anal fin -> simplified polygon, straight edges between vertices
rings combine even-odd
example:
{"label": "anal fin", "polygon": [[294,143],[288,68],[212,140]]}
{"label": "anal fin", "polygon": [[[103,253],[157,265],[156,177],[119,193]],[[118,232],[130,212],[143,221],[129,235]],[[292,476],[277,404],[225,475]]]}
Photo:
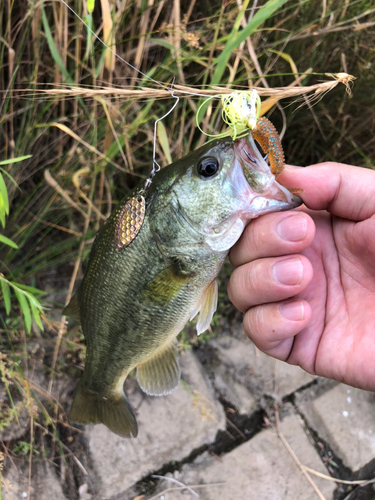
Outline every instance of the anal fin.
{"label": "anal fin", "polygon": [[199,335],[209,328],[213,316],[215,312],[217,307],[218,295],[218,289],[217,280],[214,280],[203,293],[197,305],[192,312],[190,319],[193,319],[199,311],[199,316],[196,327],[198,335]]}
{"label": "anal fin", "polygon": [[140,387],[147,395],[158,396],[170,394],[177,386],[180,378],[180,369],[177,357],[176,341],[174,341],[163,349],[158,352],[151,358],[145,362],[137,366],[137,377]]}

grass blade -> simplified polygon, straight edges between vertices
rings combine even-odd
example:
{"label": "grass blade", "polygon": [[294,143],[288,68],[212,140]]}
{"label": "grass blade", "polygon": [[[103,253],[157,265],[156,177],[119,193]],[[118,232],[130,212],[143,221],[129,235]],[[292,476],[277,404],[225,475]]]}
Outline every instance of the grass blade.
{"label": "grass blade", "polygon": [[248,37],[265,21],[272,16],[275,11],[287,2],[287,0],[269,0],[264,6],[263,5],[253,17],[243,30],[236,35],[233,30],[223,51],[217,59],[215,71],[211,81],[211,85],[217,85],[220,83],[230,57],[233,51]]}
{"label": "grass blade", "polygon": [[40,310],[35,306],[33,302],[30,302],[31,311],[34,319],[36,323],[39,327],[42,331],[43,329],[43,325],[41,321],[40,314]]}
{"label": "grass blade", "polygon": [[6,312],[7,315],[9,315],[11,308],[11,304],[10,291],[9,286],[6,280],[0,276],[0,280],[2,293]]}
{"label": "grass blade", "polygon": [[169,50],[172,51],[174,50],[174,45],[163,39],[151,38],[150,38],[150,43],[153,43]]}
{"label": "grass blade", "polygon": [[5,228],[6,214],[4,202],[3,198],[0,195],[0,221],[3,228]]}
{"label": "grass blade", "polygon": [[8,238],[3,235],[0,234],[0,242],[5,244],[15,249],[18,249],[18,245],[12,241],[12,240]]}
{"label": "grass blade", "polygon": [[29,306],[24,293],[19,289],[15,286],[13,286],[14,291],[20,305],[24,319],[26,331],[30,334],[31,328],[31,315],[30,311]]}
{"label": "grass blade", "polygon": [[47,17],[45,11],[43,2],[40,6],[41,9],[43,26],[49,48],[52,56],[59,69],[64,76],[67,82],[72,83],[73,82],[62,60],[54,41],[49,25]]}
{"label": "grass blade", "polygon": [[169,144],[168,137],[166,129],[164,125],[160,120],[157,125],[157,136],[164,154],[165,155],[168,162],[168,163],[172,163],[172,159]]}
{"label": "grass blade", "polygon": [[32,155],[25,155],[15,158],[8,159],[6,160],[0,161],[0,165],[7,165],[19,162],[32,157]]}
{"label": "grass blade", "polygon": [[7,188],[4,181],[2,174],[0,172],[0,195],[2,199],[2,202],[4,210],[7,216],[9,213],[9,201],[8,197]]}
{"label": "grass blade", "polygon": [[36,288],[29,286],[23,284],[17,283],[18,288],[27,292],[29,292],[32,294],[44,294],[45,292]]}
{"label": "grass blade", "polygon": [[89,57],[92,49],[93,44],[92,42],[93,36],[90,30],[94,31],[93,19],[91,11],[88,10],[88,14],[83,18],[86,24],[87,24],[86,31],[86,48],[84,60],[88,60]]}

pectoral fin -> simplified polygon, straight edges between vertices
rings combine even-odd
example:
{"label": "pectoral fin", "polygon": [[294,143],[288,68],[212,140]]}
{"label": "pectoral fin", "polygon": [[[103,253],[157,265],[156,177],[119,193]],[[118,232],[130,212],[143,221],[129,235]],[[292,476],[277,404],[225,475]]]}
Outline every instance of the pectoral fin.
{"label": "pectoral fin", "polygon": [[79,303],[78,299],[78,295],[76,292],[75,294],[72,298],[69,303],[63,310],[63,314],[70,317],[79,323],[81,322],[80,315]]}
{"label": "pectoral fin", "polygon": [[160,272],[147,284],[143,290],[142,295],[146,300],[153,302],[161,306],[166,304],[177,295],[190,278],[190,274],[183,274],[179,272],[178,267],[173,265]]}
{"label": "pectoral fin", "polygon": [[180,378],[180,370],[177,358],[176,342],[174,341],[162,350],[158,352],[151,358],[147,362],[137,365],[137,378],[140,386],[147,395],[158,396],[170,394],[177,386]]}
{"label": "pectoral fin", "polygon": [[196,327],[198,335],[202,333],[207,330],[210,325],[213,315],[215,312],[217,307],[218,293],[218,289],[217,280],[214,280],[204,292],[196,307],[192,312],[191,319],[193,319],[199,311],[199,316],[198,321]]}

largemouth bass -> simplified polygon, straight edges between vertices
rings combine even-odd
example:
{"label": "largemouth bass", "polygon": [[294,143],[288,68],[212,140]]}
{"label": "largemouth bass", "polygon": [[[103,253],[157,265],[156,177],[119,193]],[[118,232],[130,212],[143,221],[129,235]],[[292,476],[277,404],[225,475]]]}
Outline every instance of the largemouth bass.
{"label": "largemouth bass", "polygon": [[[148,190],[143,205],[137,189],[121,202],[101,228],[93,244],[85,276],[77,292],[65,310],[66,314],[80,321],[87,344],[85,367],[72,407],[70,416],[73,421],[80,423],[103,423],[115,433],[123,437],[136,436],[138,431],[136,419],[123,390],[124,380],[135,367],[139,385],[145,393],[156,396],[170,394],[178,385],[180,373],[176,352],[176,337],[188,320],[199,314],[197,325],[198,334],[207,329],[216,309],[218,292],[216,279],[230,249],[240,237],[247,223],[252,219],[266,213],[290,209],[302,204],[300,199],[278,183],[256,146],[253,137],[249,135],[234,142],[230,139],[214,140],[158,172]],[[132,209],[133,233],[122,226],[123,219]]]}

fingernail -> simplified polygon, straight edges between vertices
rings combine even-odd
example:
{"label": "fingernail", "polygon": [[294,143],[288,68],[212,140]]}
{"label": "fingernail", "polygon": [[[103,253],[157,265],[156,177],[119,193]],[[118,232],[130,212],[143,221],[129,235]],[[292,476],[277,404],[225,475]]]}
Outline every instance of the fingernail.
{"label": "fingernail", "polygon": [[301,260],[297,257],[290,258],[278,261],[273,267],[273,273],[275,280],[284,285],[297,285],[301,280],[303,276],[303,266]]}
{"label": "fingernail", "polygon": [[302,321],[304,318],[304,305],[303,301],[299,300],[294,300],[294,301],[281,304],[280,307],[280,312],[286,319],[294,321]]}
{"label": "fingernail", "polygon": [[305,238],[307,231],[307,221],[305,216],[299,215],[292,215],[280,221],[276,229],[278,235],[283,239],[287,241],[295,242],[303,240]]}

